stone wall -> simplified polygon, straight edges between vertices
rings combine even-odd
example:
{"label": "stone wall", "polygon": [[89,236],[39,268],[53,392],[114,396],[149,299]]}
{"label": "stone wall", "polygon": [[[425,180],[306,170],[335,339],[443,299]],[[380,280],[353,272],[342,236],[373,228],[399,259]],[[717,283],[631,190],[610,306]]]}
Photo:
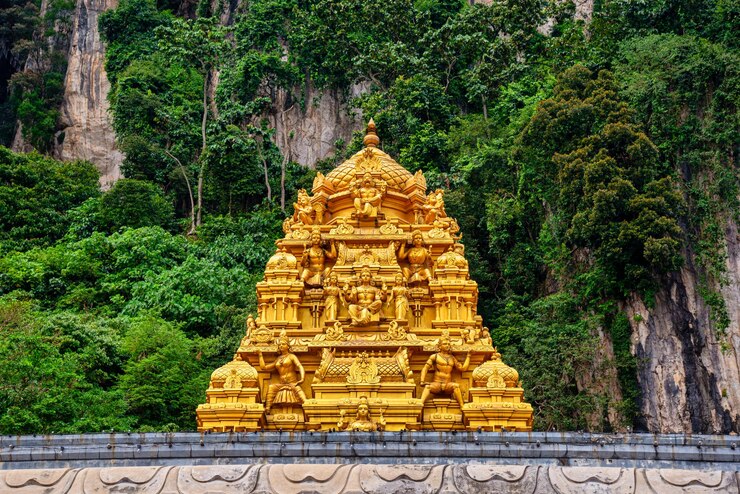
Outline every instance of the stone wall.
{"label": "stone wall", "polygon": [[132,494],[156,492],[179,493],[295,493],[304,492],[338,493],[456,493],[465,494],[505,492],[510,493],[609,493],[620,494],[652,492],[657,493],[738,493],[738,473],[727,471],[592,467],[572,467],[512,465],[418,465],[410,464],[388,465],[359,464],[339,465],[292,464],[267,465],[247,464],[239,465],[125,467],[42,470],[0,471],[0,490],[5,493],[33,493],[124,492]]}
{"label": "stone wall", "polygon": [[473,432],[270,432],[206,434],[194,433],[151,434],[128,433],[72,435],[0,436],[0,469],[106,468],[121,466],[155,466],[268,463],[309,463],[437,464],[521,464],[549,466],[711,470],[738,470],[740,463],[740,440],[739,436],[620,434]]}
{"label": "stone wall", "polygon": [[0,438],[0,493],[156,492],[179,493],[287,493],[310,492],[333,493],[490,493],[495,492],[536,493],[739,493],[740,438],[734,436],[651,435],[643,434],[620,435],[564,433],[436,433],[432,432],[360,433],[335,432],[317,433],[266,433],[214,434],[181,433],[165,434],[101,434],[58,436],[7,436]]}

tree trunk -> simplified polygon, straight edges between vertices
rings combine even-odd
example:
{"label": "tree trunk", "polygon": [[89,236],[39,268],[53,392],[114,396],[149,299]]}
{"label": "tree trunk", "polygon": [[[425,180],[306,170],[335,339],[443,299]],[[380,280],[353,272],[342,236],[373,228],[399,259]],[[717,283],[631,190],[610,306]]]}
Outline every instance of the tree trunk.
{"label": "tree trunk", "polygon": [[268,201],[272,201],[272,196],[270,184],[269,182],[268,165],[267,161],[264,156],[263,149],[263,143],[262,136],[256,140],[257,145],[257,149],[258,155],[263,165],[265,185],[266,186],[267,196]]}
{"label": "tree trunk", "polygon": [[200,162],[200,169],[198,179],[198,200],[196,220],[196,226],[200,226],[202,223],[202,202],[204,175],[206,167],[205,156],[207,140],[206,139],[206,132],[208,109],[208,87],[210,70],[206,70],[204,73],[203,100],[203,110],[201,126],[202,142],[202,146],[199,158]]}
{"label": "tree trunk", "polygon": [[281,166],[281,194],[280,203],[282,212],[285,212],[285,203],[286,193],[285,186],[286,170],[286,166],[288,158],[287,153],[282,161]]}
{"label": "tree trunk", "polygon": [[187,175],[186,171],[180,160],[173,155],[166,149],[164,151],[166,155],[167,155],[175,161],[180,169],[187,186],[189,196],[190,206],[190,215],[191,225],[187,235],[193,235],[196,229],[195,210],[195,203],[192,190],[189,179]]}

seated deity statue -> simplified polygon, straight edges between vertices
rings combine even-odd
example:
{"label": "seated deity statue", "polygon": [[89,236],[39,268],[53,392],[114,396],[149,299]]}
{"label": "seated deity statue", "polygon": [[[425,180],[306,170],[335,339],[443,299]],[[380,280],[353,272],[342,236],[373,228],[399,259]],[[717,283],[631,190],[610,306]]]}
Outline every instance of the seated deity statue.
{"label": "seated deity statue", "polygon": [[316,212],[310,201],[310,198],[305,189],[300,189],[298,192],[297,202],[293,204],[294,210],[293,221],[297,223],[299,222],[305,225],[313,225],[316,221]]}
{"label": "seated deity statue", "polygon": [[444,218],[443,222],[448,224],[447,215],[445,211],[444,200],[443,196],[444,192],[442,189],[438,189],[429,194],[426,202],[423,206],[425,223],[430,224],[434,224],[436,220]]}
{"label": "seated deity statue", "polygon": [[388,303],[394,302],[394,313],[396,321],[403,321],[407,320],[407,316],[409,309],[408,294],[409,290],[406,283],[406,279],[400,273],[395,276],[395,284],[391,290],[391,296]]}
{"label": "seated deity statue", "polygon": [[245,335],[242,340],[241,345],[244,346],[248,345],[250,343],[250,339],[253,333],[257,330],[257,326],[254,318],[252,314],[249,314],[246,321],[246,330]]}
{"label": "seated deity statue", "polygon": [[480,339],[481,329],[476,327],[471,326],[467,326],[461,330],[461,334],[465,343],[469,344],[473,344]]}
{"label": "seated deity statue", "polygon": [[409,284],[420,283],[424,281],[428,281],[432,276],[429,266],[431,260],[431,256],[429,252],[423,245],[423,237],[421,231],[415,230],[412,234],[412,247],[408,250],[405,244],[401,245],[398,255],[398,260],[407,260],[410,266],[402,268],[404,277],[407,279]]}
{"label": "seated deity statue", "polygon": [[354,201],[354,205],[357,215],[361,217],[374,217],[378,215],[382,199],[385,193],[386,186],[384,181],[373,179],[372,174],[368,172],[363,177],[361,181],[355,180],[352,184],[350,189]]}
{"label": "seated deity statue", "polygon": [[300,278],[306,285],[318,287],[322,285],[324,279],[329,273],[331,268],[326,266],[326,259],[335,259],[337,256],[336,245],[332,241],[327,251],[321,244],[321,233],[316,226],[311,234],[310,241],[310,247],[305,248],[301,263],[303,267]]}
{"label": "seated deity statue", "polygon": [[[430,356],[421,371],[420,380],[421,384],[424,388],[421,399],[424,404],[431,394],[438,395],[452,395],[462,408],[464,403],[461,390],[458,384],[452,379],[452,372],[456,369],[462,372],[467,371],[470,361],[470,354],[468,353],[464,362],[462,365],[450,351],[451,345],[449,336],[445,331],[439,341],[438,348],[438,352]],[[434,371],[434,380],[430,383],[425,382],[427,373],[430,369]]]}
{"label": "seated deity statue", "polygon": [[374,315],[379,313],[386,298],[387,287],[384,282],[380,290],[372,284],[372,274],[366,266],[361,272],[359,285],[351,288],[346,284],[343,291],[344,291],[345,300],[349,303],[348,309],[352,322],[352,326],[362,326],[367,325],[372,322]]}
{"label": "seated deity statue", "polygon": [[277,370],[280,379],[279,383],[270,384],[268,389],[265,408],[267,414],[274,403],[283,404],[301,404],[306,400],[306,396],[300,385],[301,385],[305,378],[305,370],[295,354],[291,353],[290,342],[284,330],[278,340],[278,349],[280,354],[275,361],[269,364],[265,364],[261,349],[259,352],[259,362],[261,370],[270,371]]}
{"label": "seated deity statue", "polygon": [[381,410],[381,413],[377,425],[371,418],[369,412],[369,405],[366,397],[361,397],[356,416],[354,420],[350,422],[350,420],[346,418],[346,412],[343,408],[340,412],[340,418],[336,426],[341,430],[350,430],[364,432],[372,432],[378,430],[384,430],[386,423]]}

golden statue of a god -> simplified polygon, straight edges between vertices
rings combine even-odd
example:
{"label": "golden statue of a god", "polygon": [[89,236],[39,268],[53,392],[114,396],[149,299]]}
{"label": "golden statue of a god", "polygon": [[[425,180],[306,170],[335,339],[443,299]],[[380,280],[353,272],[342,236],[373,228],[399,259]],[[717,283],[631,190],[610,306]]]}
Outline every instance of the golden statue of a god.
{"label": "golden statue of a god", "polygon": [[477,310],[478,286],[470,277],[456,222],[445,210],[443,189],[429,191],[422,172],[411,173],[378,148],[380,143],[373,120],[369,121],[363,149],[326,175],[317,174],[311,193],[300,190],[291,215],[283,222],[284,235],[266,266],[264,280],[257,284],[258,315],[247,319],[244,337],[233,360],[213,372],[205,403],[197,408],[198,427],[200,431],[301,430],[397,431],[402,430],[531,430],[533,409],[524,399],[517,371],[503,363]]}

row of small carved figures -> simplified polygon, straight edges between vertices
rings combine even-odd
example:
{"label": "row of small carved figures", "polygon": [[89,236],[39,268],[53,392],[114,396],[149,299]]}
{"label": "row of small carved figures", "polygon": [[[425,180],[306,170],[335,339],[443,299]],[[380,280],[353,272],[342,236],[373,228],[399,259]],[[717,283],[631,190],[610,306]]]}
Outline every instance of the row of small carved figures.
{"label": "row of small carved figures", "polygon": [[[377,217],[381,210],[381,206],[386,190],[386,185],[384,181],[374,179],[371,174],[367,173],[359,180],[354,182],[350,188],[354,201],[355,215],[360,218]],[[427,196],[425,204],[414,209],[415,222],[428,224],[443,228],[454,229],[453,234],[460,230],[454,219],[448,217],[445,209],[443,189],[436,189]],[[298,193],[297,202],[293,204],[294,210],[292,217],[287,218],[283,224],[287,234],[292,224],[306,225],[317,225],[322,223],[327,206],[323,200],[309,196],[305,189],[300,189]]]}

